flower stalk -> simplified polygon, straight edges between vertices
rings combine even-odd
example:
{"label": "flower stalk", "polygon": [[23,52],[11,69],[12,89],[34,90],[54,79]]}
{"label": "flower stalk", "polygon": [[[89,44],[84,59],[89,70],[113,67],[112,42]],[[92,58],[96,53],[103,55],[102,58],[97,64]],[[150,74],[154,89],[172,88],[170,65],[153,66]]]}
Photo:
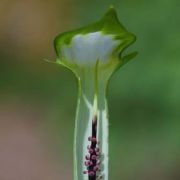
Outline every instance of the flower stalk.
{"label": "flower stalk", "polygon": [[130,54],[122,57],[122,52],[131,44],[135,41],[135,36],[127,31],[118,20],[115,10],[111,7],[101,20],[99,21],[74,31],[72,31],[58,35],[55,40],[55,49],[58,56],[56,63],[61,65],[71,70],[75,75],[77,77],[79,90],[75,124],[74,141],[74,180],[97,180],[99,179],[108,180],[108,141],[109,132],[107,98],[107,87],[109,80],[113,73],[137,54],[136,51]]}

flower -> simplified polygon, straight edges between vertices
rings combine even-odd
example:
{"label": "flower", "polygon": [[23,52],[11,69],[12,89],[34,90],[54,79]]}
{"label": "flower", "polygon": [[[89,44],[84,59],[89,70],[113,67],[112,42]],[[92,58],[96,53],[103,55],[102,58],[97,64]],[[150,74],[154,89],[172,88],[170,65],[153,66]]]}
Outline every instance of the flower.
{"label": "flower", "polygon": [[72,71],[76,76],[78,80],[79,90],[78,102],[77,106],[75,127],[74,148],[74,180],[94,180],[99,179],[108,180],[108,131],[108,112],[106,96],[106,90],[108,82],[112,74],[120,67],[135,56],[138,53],[134,52],[125,56],[122,55],[123,51],[131,44],[135,41],[135,36],[131,33],[127,31],[119,21],[116,12],[112,6],[105,15],[99,21],[76,30],[60,34],[55,39],[54,43],[56,52],[58,57],[57,58],[56,63],[66,67]]}

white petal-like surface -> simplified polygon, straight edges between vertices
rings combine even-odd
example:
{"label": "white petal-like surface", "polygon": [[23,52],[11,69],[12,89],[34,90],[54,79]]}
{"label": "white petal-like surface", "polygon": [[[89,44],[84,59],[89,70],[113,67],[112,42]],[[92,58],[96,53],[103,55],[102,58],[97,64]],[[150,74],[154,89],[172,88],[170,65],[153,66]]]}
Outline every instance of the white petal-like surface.
{"label": "white petal-like surface", "polygon": [[110,58],[112,54],[112,52],[117,46],[120,42],[117,40],[113,39],[113,35],[107,35],[103,34],[100,32],[93,32],[95,33],[91,33],[83,35],[75,35],[72,39],[70,45],[66,45],[62,46],[61,51],[62,58],[72,63],[85,66],[88,65],[94,65],[97,61],[98,60],[102,63],[107,63]]}

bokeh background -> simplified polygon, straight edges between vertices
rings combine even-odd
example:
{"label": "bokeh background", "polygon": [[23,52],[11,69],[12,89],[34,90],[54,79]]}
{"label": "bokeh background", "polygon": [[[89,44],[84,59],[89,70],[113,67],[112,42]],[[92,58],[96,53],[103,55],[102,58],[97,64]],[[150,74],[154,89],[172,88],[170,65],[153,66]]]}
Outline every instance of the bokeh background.
{"label": "bokeh background", "polygon": [[58,33],[76,28],[95,21],[101,17],[110,5],[114,5],[121,21],[127,29],[137,35],[137,42],[129,49],[139,51],[138,56],[119,71],[112,77],[109,87],[110,137],[110,180],[180,180],[180,174],[180,47],[180,0],[55,0],[0,0],[0,7],[0,180],[72,180],[73,174],[72,157],[74,121],[77,93],[77,86],[75,77],[67,70],[42,60],[46,58],[52,60],[56,57],[53,47],[53,39]]}

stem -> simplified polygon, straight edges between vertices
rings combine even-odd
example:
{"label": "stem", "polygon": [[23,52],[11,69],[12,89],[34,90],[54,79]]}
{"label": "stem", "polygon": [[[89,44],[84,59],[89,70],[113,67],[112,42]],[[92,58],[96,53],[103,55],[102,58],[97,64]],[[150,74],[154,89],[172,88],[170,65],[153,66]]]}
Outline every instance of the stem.
{"label": "stem", "polygon": [[[75,131],[74,148],[74,180],[95,180],[99,179],[108,180],[108,126],[107,109],[106,94],[107,78],[103,77],[97,68],[83,68],[79,74],[79,92],[77,108],[76,117]],[[89,158],[92,159],[94,154],[97,158],[91,161],[93,163],[88,166],[85,166],[85,160],[86,162],[85,156],[89,155]],[[93,152],[89,154],[87,147],[87,145]],[[93,137],[95,139],[89,139]],[[96,167],[97,171],[94,170]],[[100,172],[98,169],[99,166]],[[93,175],[92,170],[94,173]],[[97,150],[97,152],[94,151]]]}

